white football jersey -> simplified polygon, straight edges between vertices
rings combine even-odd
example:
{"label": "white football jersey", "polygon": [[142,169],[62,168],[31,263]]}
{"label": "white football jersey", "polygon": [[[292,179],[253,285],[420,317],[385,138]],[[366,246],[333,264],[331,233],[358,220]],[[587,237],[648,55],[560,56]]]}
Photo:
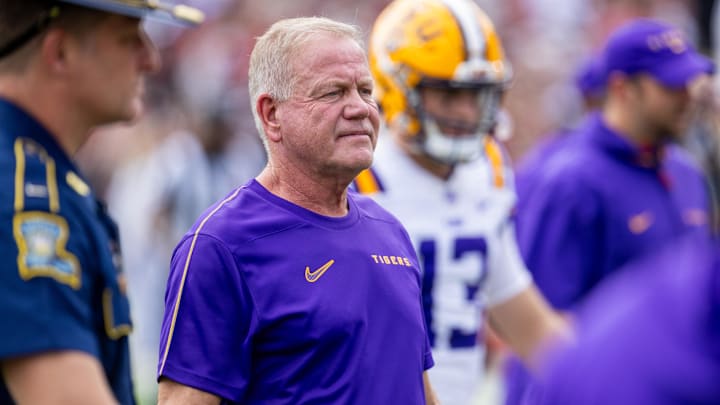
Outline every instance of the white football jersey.
{"label": "white football jersey", "polygon": [[380,137],[372,168],[361,173],[353,184],[355,189],[372,197],[400,220],[407,230],[417,251],[423,273],[423,303],[436,365],[429,371],[432,384],[443,404],[469,404],[481,380],[485,351],[478,337],[482,322],[482,307],[499,304],[524,290],[530,284],[530,276],[518,252],[511,216],[516,199],[509,166],[502,163],[502,155],[496,142],[488,138],[485,155],[471,162],[457,165],[448,181],[437,178],[414,162],[387,134]]}

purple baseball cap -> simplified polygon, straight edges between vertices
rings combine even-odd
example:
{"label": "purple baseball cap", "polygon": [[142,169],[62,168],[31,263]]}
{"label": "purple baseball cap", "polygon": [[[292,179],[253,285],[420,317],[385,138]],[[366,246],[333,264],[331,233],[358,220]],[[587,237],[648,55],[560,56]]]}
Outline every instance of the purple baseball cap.
{"label": "purple baseball cap", "polygon": [[622,26],[612,33],[608,40],[603,53],[603,70],[606,78],[614,71],[619,71],[629,75],[641,73],[646,73],[652,76],[663,85],[670,88],[681,88],[686,86],[689,82],[700,74],[714,74],[714,64],[707,58],[697,52],[679,29],[669,24],[654,19],[636,19]]}

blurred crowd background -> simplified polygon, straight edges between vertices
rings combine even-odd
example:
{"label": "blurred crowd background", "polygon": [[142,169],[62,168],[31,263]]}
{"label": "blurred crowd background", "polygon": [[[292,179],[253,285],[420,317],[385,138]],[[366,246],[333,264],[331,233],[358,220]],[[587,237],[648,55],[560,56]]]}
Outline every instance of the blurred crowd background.
{"label": "blurred crowd background", "polygon": [[[246,0],[197,0],[188,2],[205,11],[209,20],[198,29],[186,30],[147,22],[147,29],[165,60],[163,70],[147,83],[146,95],[149,101],[145,116],[133,125],[102,128],[76,157],[119,224],[135,327],[131,340],[136,384],[141,403],[154,403],[157,347],[167,273],[172,250],[182,235],[207,206],[258,173],[265,163],[264,152],[252,120],[246,85],[248,60],[255,38],[276,20],[286,17],[321,15],[357,25],[368,35],[377,15],[388,0],[274,0],[261,2]],[[684,29],[693,42],[706,54],[714,56],[720,33],[713,31],[715,14],[712,0],[476,0],[493,19],[515,73],[514,83],[506,95],[505,106],[508,114],[506,146],[516,162],[547,133],[560,127],[573,125],[583,112],[580,97],[572,79],[579,65],[599,48],[611,30],[630,18],[641,16],[659,17]]]}

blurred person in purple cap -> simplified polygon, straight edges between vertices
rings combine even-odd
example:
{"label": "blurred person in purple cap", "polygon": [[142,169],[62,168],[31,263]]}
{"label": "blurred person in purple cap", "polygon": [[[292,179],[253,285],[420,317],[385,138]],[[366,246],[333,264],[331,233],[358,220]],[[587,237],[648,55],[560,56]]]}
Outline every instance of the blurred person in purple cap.
{"label": "blurred person in purple cap", "polygon": [[716,241],[688,235],[673,244],[673,249],[666,249],[631,263],[594,290],[576,313],[577,339],[574,344],[551,355],[532,396],[526,403],[541,405],[607,404],[620,405],[651,404],[655,405],[720,404],[720,286],[720,247]]}
{"label": "blurred person in purple cap", "polygon": [[[515,212],[525,211],[525,206],[532,203],[534,190],[540,182],[545,164],[553,156],[562,152],[564,145],[574,140],[573,134],[577,132],[578,126],[582,126],[582,120],[588,119],[602,104],[605,93],[605,84],[600,55],[594,54],[580,64],[573,78],[574,84],[579,93],[582,106],[583,115],[580,123],[563,127],[545,137],[516,165],[516,187],[518,198]],[[508,356],[504,363],[505,405],[521,404],[530,379],[530,374],[526,368],[516,356]],[[517,223],[518,232],[522,232],[521,223]]]}
{"label": "blurred person in purple cap", "polygon": [[714,71],[711,62],[696,52],[677,28],[660,21],[649,19],[636,19],[617,29],[609,38],[600,56],[599,66],[605,87],[605,97],[598,111],[591,113],[561,150],[547,158],[531,180],[532,194],[517,212],[519,246],[536,282],[549,301],[558,309],[571,310],[602,280],[633,259],[668,246],[679,234],[692,233],[709,236],[709,200],[704,176],[691,156],[677,145],[688,127],[692,102],[690,87],[694,81]]}

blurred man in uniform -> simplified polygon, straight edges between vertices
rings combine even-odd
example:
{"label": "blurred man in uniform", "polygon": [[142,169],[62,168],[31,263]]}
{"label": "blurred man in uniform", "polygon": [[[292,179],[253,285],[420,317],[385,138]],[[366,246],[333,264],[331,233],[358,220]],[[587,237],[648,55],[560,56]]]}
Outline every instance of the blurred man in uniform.
{"label": "blurred man in uniform", "polygon": [[370,64],[376,83],[376,98],[379,102],[386,127],[381,137],[373,166],[359,175],[355,182],[355,189],[371,196],[392,213],[406,226],[422,264],[425,319],[436,365],[428,373],[442,403],[468,405],[479,385],[484,364],[481,328],[484,308],[497,331],[522,358],[532,363],[543,341],[563,330],[564,324],[548,306],[534,287],[517,250],[511,217],[515,199],[509,162],[501,147],[491,134],[495,129],[503,94],[513,76],[492,23],[473,1],[399,0],[391,3],[376,20],[370,39]]}
{"label": "blurred man in uniform", "polygon": [[5,1],[0,8],[0,188],[0,254],[5,258],[0,274],[0,366],[0,404],[134,404],[127,338],[132,328],[123,278],[116,227],[70,158],[81,147],[96,126],[135,119],[142,109],[143,77],[159,69],[159,56],[140,26],[144,15],[191,24],[199,22],[203,15],[196,10],[181,6],[171,7],[158,2],[121,0]]}

